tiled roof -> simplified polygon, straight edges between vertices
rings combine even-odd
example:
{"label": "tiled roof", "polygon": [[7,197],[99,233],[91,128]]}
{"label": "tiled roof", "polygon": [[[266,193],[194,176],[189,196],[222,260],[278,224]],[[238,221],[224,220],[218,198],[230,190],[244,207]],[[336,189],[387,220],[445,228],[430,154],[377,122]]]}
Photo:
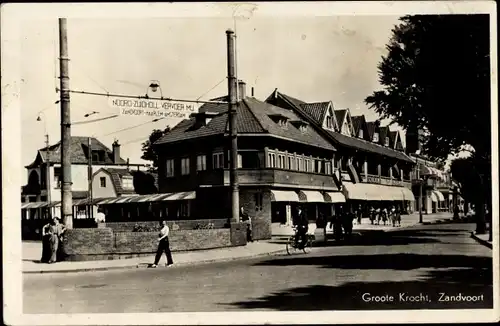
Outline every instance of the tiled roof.
{"label": "tiled roof", "polygon": [[83,199],[88,198],[89,193],[87,192],[89,191],[72,191],[72,199]]}
{"label": "tiled roof", "polygon": [[[321,125],[316,125],[316,127],[322,130],[332,139],[337,143],[344,146],[352,148],[359,149],[369,152],[376,153],[382,155],[409,162],[413,162],[410,157],[403,153],[398,151],[393,150],[389,148],[385,147],[357,138],[346,136],[339,133],[323,129]],[[287,95],[277,92],[277,95],[281,97],[286,100],[293,105],[294,105],[295,109],[301,113],[305,116],[314,121],[314,119],[307,114],[302,108],[300,104],[303,104],[304,102],[293,98]],[[345,111],[344,116],[347,110],[342,110]]]}
{"label": "tiled roof", "polygon": [[[88,154],[87,150],[88,146],[88,137],[78,136],[72,136],[71,139],[70,151],[71,161],[72,164],[84,163],[84,164],[88,163]],[[59,141],[58,143],[41,149],[38,152],[43,161],[53,163],[60,163],[61,153],[61,142]],[[100,150],[105,152],[105,155],[103,164],[115,164],[113,161],[113,152],[96,138],[91,137],[91,144],[92,150]],[[116,164],[126,164],[126,160],[120,158]]]}
{"label": "tiled roof", "polygon": [[358,149],[369,152],[375,153],[393,158],[400,160],[409,162],[413,162],[410,157],[401,152],[393,150],[389,148],[370,142],[357,138],[350,137],[342,134],[326,130],[332,139],[333,138],[338,143],[347,147]]}
{"label": "tiled roof", "polygon": [[[325,140],[312,128],[308,128],[304,132],[299,130],[290,123],[286,127],[282,127],[276,124],[268,115],[279,114],[286,117],[290,120],[300,120],[300,117],[293,112],[258,100],[254,98],[246,97],[237,108],[237,130],[238,134],[253,134],[258,133],[269,134],[285,138],[294,141],[310,145],[334,150],[333,146]],[[191,139],[216,135],[224,135],[228,130],[228,123],[227,114],[228,106],[225,104],[207,103],[200,108],[199,112],[215,112],[220,114],[213,118],[205,125],[197,126],[195,117],[182,121],[167,134],[158,140],[155,145],[170,143]]]}
{"label": "tiled roof", "polygon": [[356,135],[358,135],[359,131],[362,127],[363,123],[366,123],[365,116],[363,115],[359,115],[361,116],[351,116],[354,129]]}
{"label": "tiled roof", "polygon": [[316,122],[321,125],[323,122],[326,113],[330,103],[328,102],[318,102],[316,103],[312,103],[302,104],[300,105],[302,109],[310,115],[315,121]]}
{"label": "tiled roof", "polygon": [[389,133],[390,131],[388,126],[381,126],[379,129],[379,143],[383,145],[385,145],[385,141],[386,137],[389,137]]}
{"label": "tiled roof", "polygon": [[338,109],[340,110],[334,110],[339,128],[342,128],[342,125],[344,121],[345,117],[347,113],[347,110],[343,109]]}
{"label": "tiled roof", "polygon": [[133,189],[125,189],[123,188],[122,179],[124,177],[132,177],[132,176],[131,172],[127,169],[123,169],[107,168],[103,170],[105,170],[110,174],[112,182],[115,188],[118,195],[129,194],[135,194],[135,190]]}
{"label": "tiled roof", "polygon": [[370,141],[371,140],[373,140],[373,136],[375,132],[376,128],[376,123],[373,121],[369,121],[371,122],[366,122],[368,132]]}

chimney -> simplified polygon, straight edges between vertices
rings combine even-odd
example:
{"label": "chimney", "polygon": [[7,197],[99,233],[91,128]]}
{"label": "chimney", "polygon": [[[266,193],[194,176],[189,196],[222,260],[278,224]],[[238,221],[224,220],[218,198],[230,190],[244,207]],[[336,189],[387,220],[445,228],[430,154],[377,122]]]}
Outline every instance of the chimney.
{"label": "chimney", "polygon": [[254,97],[254,87],[252,87],[251,90],[251,97]]}
{"label": "chimney", "polygon": [[120,160],[120,146],[121,146],[118,141],[119,140],[115,140],[112,145],[113,157],[113,163],[117,164]]}
{"label": "chimney", "polygon": [[244,99],[246,96],[246,83],[244,81],[240,80],[238,82],[238,95],[239,99]]}

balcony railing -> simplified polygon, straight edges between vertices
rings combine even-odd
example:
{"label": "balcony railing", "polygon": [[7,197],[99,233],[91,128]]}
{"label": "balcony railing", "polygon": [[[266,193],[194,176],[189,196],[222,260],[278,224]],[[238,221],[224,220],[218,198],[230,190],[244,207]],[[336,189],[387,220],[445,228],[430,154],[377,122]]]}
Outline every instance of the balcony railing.
{"label": "balcony railing", "polygon": [[365,182],[392,186],[400,186],[411,187],[411,182],[408,180],[402,180],[394,178],[380,176],[376,175],[372,175],[368,174]]}
{"label": "balcony railing", "polygon": [[[294,186],[302,186],[317,187],[336,188],[336,186],[331,175],[285,170],[279,169],[268,168],[264,169],[237,169],[239,185],[273,185],[280,184]],[[229,170],[212,170],[199,173],[199,185],[229,185]]]}

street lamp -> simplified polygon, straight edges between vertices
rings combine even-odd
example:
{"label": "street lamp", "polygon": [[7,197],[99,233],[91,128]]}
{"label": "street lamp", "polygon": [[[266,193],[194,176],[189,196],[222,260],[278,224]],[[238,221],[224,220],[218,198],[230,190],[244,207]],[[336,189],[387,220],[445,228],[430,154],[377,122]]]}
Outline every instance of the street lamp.
{"label": "street lamp", "polygon": [[161,83],[157,80],[151,80],[150,84],[147,89],[145,97],[148,98],[149,96],[149,90],[150,90],[154,93],[156,93],[159,89],[160,91],[160,98],[163,98],[163,95],[162,90],[160,84]]}

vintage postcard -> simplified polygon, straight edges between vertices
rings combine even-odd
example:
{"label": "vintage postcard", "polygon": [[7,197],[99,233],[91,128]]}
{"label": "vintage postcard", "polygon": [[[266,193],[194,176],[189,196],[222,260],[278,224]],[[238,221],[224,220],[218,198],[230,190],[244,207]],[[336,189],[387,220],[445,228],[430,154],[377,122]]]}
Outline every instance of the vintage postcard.
{"label": "vintage postcard", "polygon": [[15,325],[127,324],[274,324],[476,322],[499,321],[498,111],[496,3],[488,1],[398,2],[297,2],[6,4],[1,7],[3,283],[5,323]]}

